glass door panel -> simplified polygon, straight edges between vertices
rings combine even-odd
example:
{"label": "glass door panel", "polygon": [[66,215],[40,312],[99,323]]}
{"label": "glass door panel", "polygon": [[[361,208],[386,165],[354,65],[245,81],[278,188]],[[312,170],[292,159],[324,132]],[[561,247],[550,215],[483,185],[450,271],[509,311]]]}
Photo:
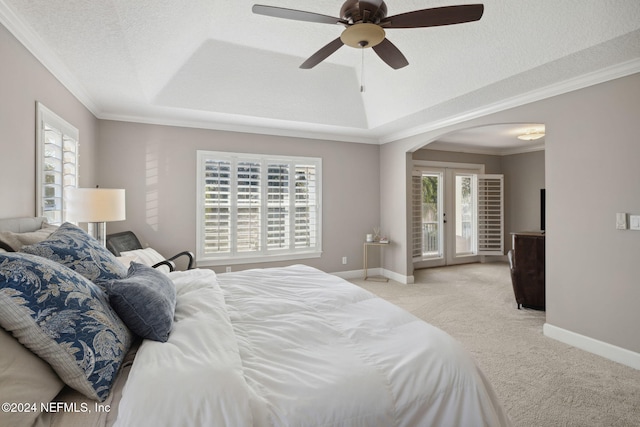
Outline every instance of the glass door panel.
{"label": "glass door panel", "polygon": [[442,206],[443,194],[443,174],[440,172],[426,172],[422,174],[422,254],[423,258],[443,258],[443,210]]}
{"label": "glass door panel", "polygon": [[474,178],[474,174],[456,174],[455,181],[455,252],[456,256],[463,255],[471,255],[475,254],[475,250],[476,228],[475,223],[476,201],[474,196],[475,192]]}

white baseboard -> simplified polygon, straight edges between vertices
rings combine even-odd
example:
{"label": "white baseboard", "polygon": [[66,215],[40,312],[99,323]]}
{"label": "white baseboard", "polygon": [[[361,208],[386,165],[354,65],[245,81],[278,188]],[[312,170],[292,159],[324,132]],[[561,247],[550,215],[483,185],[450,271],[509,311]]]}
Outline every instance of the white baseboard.
{"label": "white baseboard", "polygon": [[[336,276],[340,277],[346,280],[356,279],[360,279],[364,277],[364,270],[361,269],[359,270],[342,271],[330,273]],[[369,269],[369,272],[373,274],[380,274],[379,271],[375,271],[381,269]]]}
{"label": "white baseboard", "polygon": [[[398,282],[404,284],[410,284],[414,283],[414,276],[407,276],[396,273],[392,271],[381,268],[372,268],[368,269],[368,276],[382,276]],[[364,277],[364,270],[360,269],[361,270],[355,270],[335,272],[331,273],[332,274],[347,280],[356,279],[360,279]]]}
{"label": "white baseboard", "polygon": [[385,277],[403,284],[410,284],[414,283],[414,276],[412,275],[410,276],[402,275],[392,271],[384,269],[382,273]]}
{"label": "white baseboard", "polygon": [[640,354],[605,342],[601,341],[546,323],[543,326],[543,332],[545,336],[552,338],[564,343],[586,351],[627,366],[640,370]]}

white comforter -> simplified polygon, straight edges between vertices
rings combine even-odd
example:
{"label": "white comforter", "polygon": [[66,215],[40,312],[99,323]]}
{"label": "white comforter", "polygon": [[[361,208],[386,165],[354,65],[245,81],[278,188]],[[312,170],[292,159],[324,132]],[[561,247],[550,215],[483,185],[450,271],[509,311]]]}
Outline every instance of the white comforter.
{"label": "white comforter", "polygon": [[467,353],[450,336],[393,305],[339,278],[305,266],[284,267],[218,275],[206,269],[172,273],[178,295],[174,328],[167,343],[145,341],[138,352],[119,405],[118,426],[385,426],[507,426],[509,422],[490,386]]}

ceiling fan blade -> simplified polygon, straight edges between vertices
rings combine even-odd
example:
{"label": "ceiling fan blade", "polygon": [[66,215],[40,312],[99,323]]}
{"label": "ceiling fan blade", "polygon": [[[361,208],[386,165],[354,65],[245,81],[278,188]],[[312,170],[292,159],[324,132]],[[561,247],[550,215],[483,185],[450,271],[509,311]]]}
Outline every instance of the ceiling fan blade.
{"label": "ceiling fan blade", "polygon": [[384,29],[393,28],[418,28],[448,25],[476,21],[482,17],[484,9],[484,4],[473,4],[469,5],[460,5],[426,9],[400,14],[383,19],[380,24]]}
{"label": "ceiling fan blade", "polygon": [[311,69],[324,60],[340,48],[344,44],[340,38],[338,38],[326,45],[315,53],[304,62],[299,68],[306,69]]}
{"label": "ceiling fan blade", "polygon": [[343,20],[333,17],[316,13],[297,10],[256,4],[252,8],[253,13],[274,17],[294,20],[319,23],[334,24],[343,23]]}
{"label": "ceiling fan blade", "polygon": [[395,69],[399,69],[404,67],[409,64],[407,60],[397,47],[386,38],[380,43],[372,48],[378,56],[386,63],[391,67]]}

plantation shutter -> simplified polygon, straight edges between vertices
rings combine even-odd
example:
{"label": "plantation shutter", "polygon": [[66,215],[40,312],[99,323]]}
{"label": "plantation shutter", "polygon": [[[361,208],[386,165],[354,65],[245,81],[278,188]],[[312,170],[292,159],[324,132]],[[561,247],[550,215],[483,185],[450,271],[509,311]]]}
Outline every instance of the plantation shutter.
{"label": "plantation shutter", "polygon": [[197,260],[229,262],[232,258],[241,262],[258,262],[262,260],[278,260],[308,258],[321,255],[321,159],[315,158],[198,151],[198,193],[202,196],[198,203],[198,231]]}
{"label": "plantation shutter", "polygon": [[45,216],[49,224],[61,224],[64,220],[64,205],[65,191],[70,188],[76,188],[78,183],[78,142],[79,134],[78,130],[38,102],[37,107],[38,120],[37,139],[37,155],[38,181],[36,190],[37,208],[37,216]]}
{"label": "plantation shutter", "polygon": [[267,250],[289,249],[290,224],[289,226],[290,200],[289,191],[290,183],[290,164],[286,163],[268,164],[267,192],[268,196],[267,205]]}
{"label": "plantation shutter", "polygon": [[295,212],[294,231],[294,244],[297,249],[315,247],[318,243],[316,237],[319,231],[318,212],[318,180],[317,169],[315,165],[305,164],[298,164],[295,168],[295,173],[294,192],[295,196],[294,205]]}
{"label": "plantation shutter", "polygon": [[232,211],[236,218],[236,236],[235,243],[237,252],[244,252],[259,251],[261,247],[261,166],[258,161],[239,161],[236,165],[236,178],[235,205]]}
{"label": "plantation shutter", "polygon": [[203,221],[204,243],[204,254],[222,254],[231,252],[231,161],[223,160],[206,159],[204,165],[204,210]]}
{"label": "plantation shutter", "polygon": [[490,175],[477,175],[478,200],[477,219],[478,228],[477,251],[478,255],[504,255],[504,180],[503,175],[495,174]]}
{"label": "plantation shutter", "polygon": [[415,259],[421,259],[423,250],[422,215],[422,171],[414,171],[412,177],[412,257]]}

